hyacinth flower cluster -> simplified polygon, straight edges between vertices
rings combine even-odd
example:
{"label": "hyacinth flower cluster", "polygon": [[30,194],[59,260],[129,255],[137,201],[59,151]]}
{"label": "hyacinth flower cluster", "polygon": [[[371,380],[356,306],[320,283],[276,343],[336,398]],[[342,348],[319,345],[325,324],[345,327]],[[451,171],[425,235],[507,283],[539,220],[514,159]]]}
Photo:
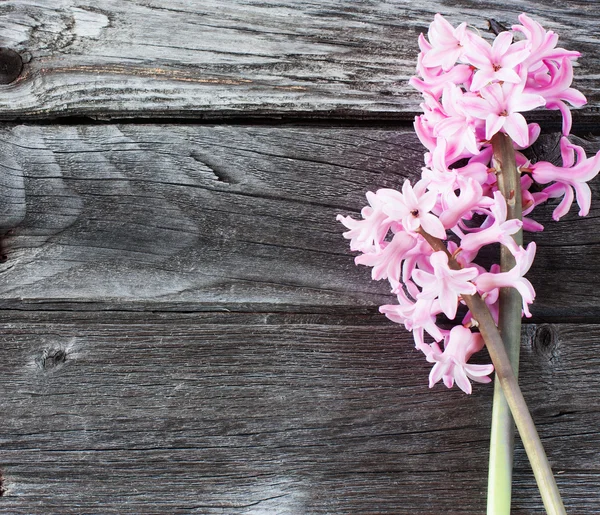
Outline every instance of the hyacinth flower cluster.
{"label": "hyacinth flower cluster", "polygon": [[[557,47],[558,36],[523,13],[511,31],[500,32],[492,42],[467,28],[465,22],[455,28],[438,13],[430,26],[427,37],[420,35],[417,74],[409,83],[423,94],[422,114],[415,119],[415,131],[426,149],[421,179],[413,184],[406,180],[400,190],[384,189],[367,193],[368,205],[361,210],[362,219],[339,215],[338,220],[348,229],[343,236],[350,240],[351,250],[360,252],[354,262],[371,267],[373,280],[388,280],[398,303],[381,306],[380,311],[413,333],[415,345],[433,365],[429,378],[430,388],[441,380],[449,388],[456,383],[465,393],[472,393],[471,381],[489,383],[493,365],[468,364],[470,357],[485,346],[475,318],[468,310],[458,326],[446,330],[439,322],[440,314],[453,321],[465,295],[480,294],[497,324],[499,288],[514,287],[522,296],[522,314],[531,316],[529,307],[535,298],[534,288],[525,275],[531,267],[536,251],[535,242],[523,247],[514,242],[513,235],[521,230],[541,231],[544,227],[529,216],[535,207],[549,199],[561,198],[552,214],[555,221],[568,213],[576,200],[581,217],[590,211],[591,193],[587,182],[600,171],[600,152],[593,157],[587,157],[584,149],[570,142],[571,118],[569,106],[580,107],[586,103],[585,97],[572,87],[573,65],[580,53]],[[562,113],[561,166],[545,162],[531,163],[520,151],[532,145],[540,133],[539,125],[527,122],[522,113],[543,107]],[[511,138],[520,177],[523,219],[507,219],[507,203],[515,202],[515,198],[506,198],[499,189],[492,141],[499,132]],[[500,243],[514,256],[514,268],[503,272],[496,263],[487,269],[475,262],[482,247]],[[445,250],[431,245],[432,239],[445,242]]]}

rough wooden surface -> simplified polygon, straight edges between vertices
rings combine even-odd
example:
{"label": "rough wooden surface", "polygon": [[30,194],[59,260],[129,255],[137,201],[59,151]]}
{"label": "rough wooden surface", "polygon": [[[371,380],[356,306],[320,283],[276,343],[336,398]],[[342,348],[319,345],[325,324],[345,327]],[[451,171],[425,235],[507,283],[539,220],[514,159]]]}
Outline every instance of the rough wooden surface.
{"label": "rough wooden surface", "polygon": [[[8,260],[0,266],[0,305],[6,308],[86,306],[99,304],[137,309],[160,303],[161,309],[287,310],[292,306],[313,310],[372,308],[391,300],[387,283],[370,281],[370,269],[355,266],[335,214],[357,214],[365,202],[364,192],[380,187],[397,187],[420,172],[423,149],[412,131],[301,127],[183,126],[125,125],[93,126],[15,126],[0,127],[0,152],[3,157],[1,226],[15,228],[2,242]],[[589,217],[581,219],[574,212],[557,224],[550,219],[553,205],[539,209],[537,219],[547,226],[546,232],[532,236],[540,247],[530,277],[539,295],[532,312],[540,319],[566,320],[575,317],[595,321],[600,314],[597,292],[600,288],[600,244],[595,228],[600,208],[595,202]],[[556,158],[555,135],[547,135],[534,152],[540,157]],[[581,141],[591,153],[600,149],[600,140]],[[595,196],[600,197],[598,181],[592,183]]]}
{"label": "rough wooden surface", "polygon": [[[426,385],[428,366],[415,350],[406,333],[376,317],[293,315],[103,313],[88,314],[28,312],[0,314],[3,339],[0,373],[2,416],[0,423],[0,457],[4,494],[0,501],[4,513],[226,513],[230,514],[423,513],[471,514],[484,512],[491,386],[479,386],[471,397],[439,386],[430,392]],[[547,325],[526,327],[520,378],[570,513],[591,514],[600,511],[600,464],[596,458],[600,437],[595,428],[598,415],[597,352],[598,326]],[[517,444],[514,514],[544,513],[521,444]]]}
{"label": "rough wooden surface", "polygon": [[594,115],[600,107],[599,77],[600,47],[597,32],[599,17],[596,1],[547,1],[519,0],[515,2],[463,0],[456,2],[364,1],[345,0],[329,2],[305,0],[233,1],[152,0],[136,1],[94,0],[64,0],[60,2],[40,2],[32,0],[13,0],[0,3],[0,45],[21,52],[25,62],[22,75],[10,86],[0,86],[0,118],[84,115],[103,117],[133,117],[164,116],[217,118],[272,114],[311,117],[411,118],[421,99],[406,83],[414,73],[418,34],[426,30],[436,12],[443,12],[454,25],[464,21],[485,34],[489,17],[509,26],[517,22],[517,15],[525,11],[561,36],[564,46],[583,52],[576,83],[590,99],[590,107],[581,114]]}
{"label": "rough wooden surface", "polygon": [[[418,109],[419,97],[405,83],[414,70],[417,36],[440,11],[455,25],[464,20],[484,34],[488,17],[510,26],[523,10],[561,35],[562,46],[583,51],[575,82],[591,103],[573,116],[580,137],[598,122],[600,53],[597,2],[462,0],[458,2],[313,1],[69,0],[8,0],[0,3],[0,120],[28,119],[32,124],[0,124],[0,262],[0,328],[0,512],[12,515],[81,514],[471,514],[484,512],[491,387],[479,385],[472,396],[427,385],[429,366],[414,349],[407,333],[375,312],[379,304],[390,301],[386,284],[370,282],[369,269],[355,267],[335,214],[358,214],[367,189],[397,186],[420,171],[423,149],[406,123]],[[570,514],[600,513],[597,352],[600,324],[600,244],[597,201],[589,217],[581,220],[574,212],[558,223],[551,222],[552,205],[537,209],[537,217],[548,229],[534,236],[539,252],[529,276],[537,291],[533,322],[523,332],[521,380]],[[521,445],[517,444],[513,514],[544,513]],[[533,157],[557,160],[556,134],[549,133],[531,152]],[[134,123],[102,125],[82,118],[135,118]],[[239,125],[201,126],[181,122],[231,119]],[[600,148],[598,136],[582,142],[590,154]],[[297,125],[267,126],[269,116]],[[592,183],[594,199],[600,198],[600,182]],[[321,125],[297,124],[310,118],[321,119]]]}

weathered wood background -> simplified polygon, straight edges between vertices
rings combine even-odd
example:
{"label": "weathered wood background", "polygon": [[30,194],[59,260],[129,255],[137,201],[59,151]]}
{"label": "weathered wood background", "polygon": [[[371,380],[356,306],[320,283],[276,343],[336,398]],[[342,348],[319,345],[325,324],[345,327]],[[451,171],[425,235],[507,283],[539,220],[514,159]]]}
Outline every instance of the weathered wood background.
{"label": "weathered wood background", "polygon": [[[523,10],[560,34],[563,47],[583,51],[575,84],[589,97],[589,105],[574,115],[576,139],[591,153],[600,150],[600,49],[597,2],[537,2],[279,1],[11,1],[0,2],[0,46],[18,52],[0,51],[0,227],[3,231],[0,273],[0,512],[9,514],[156,513],[257,514],[471,514],[484,512],[491,395],[490,386],[477,386],[472,397],[440,386],[427,389],[428,365],[413,348],[408,334],[377,313],[377,306],[390,300],[385,284],[371,281],[368,269],[355,267],[335,214],[359,213],[367,190],[395,186],[420,172],[423,149],[409,125],[420,99],[405,83],[414,70],[418,37],[437,11],[485,32],[487,17],[511,25]],[[570,514],[600,513],[600,396],[598,342],[600,335],[600,180],[591,183],[596,202],[586,220],[573,213],[558,223],[551,221],[552,204],[536,211],[547,231],[533,236],[540,250],[529,276],[538,294],[530,323],[524,327],[521,380]],[[513,513],[544,513],[523,449],[517,441]],[[552,160],[557,158],[556,116],[536,115],[546,131],[531,155]]]}

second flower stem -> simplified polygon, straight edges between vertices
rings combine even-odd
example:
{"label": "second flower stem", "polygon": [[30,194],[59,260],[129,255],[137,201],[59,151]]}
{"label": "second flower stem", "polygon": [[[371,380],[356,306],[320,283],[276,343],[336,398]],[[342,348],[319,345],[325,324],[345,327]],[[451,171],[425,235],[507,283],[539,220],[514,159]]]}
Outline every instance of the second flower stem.
{"label": "second flower stem", "polygon": [[[505,397],[515,422],[533,471],[547,514],[552,515],[567,515],[549,463],[534,423],[523,396],[497,326],[484,300],[477,293],[473,295],[463,295],[463,299],[470,311],[483,337]],[[420,233],[435,251],[442,251],[447,254],[449,267],[456,270],[463,268],[450,253],[443,241],[420,229]]]}
{"label": "second flower stem", "polygon": [[[510,515],[515,424],[497,375],[494,385],[489,461],[487,515]],[[512,219],[522,220],[522,201],[520,179],[515,160],[515,153],[511,138],[502,133],[497,133],[492,139],[498,188],[506,200],[507,208],[507,220]],[[499,318],[498,327],[515,376],[518,377],[522,307],[522,298],[515,288],[501,288],[499,299]],[[514,257],[507,247],[501,245],[501,272],[505,272],[513,268],[516,263]],[[518,245],[523,245],[522,230],[512,236]]]}

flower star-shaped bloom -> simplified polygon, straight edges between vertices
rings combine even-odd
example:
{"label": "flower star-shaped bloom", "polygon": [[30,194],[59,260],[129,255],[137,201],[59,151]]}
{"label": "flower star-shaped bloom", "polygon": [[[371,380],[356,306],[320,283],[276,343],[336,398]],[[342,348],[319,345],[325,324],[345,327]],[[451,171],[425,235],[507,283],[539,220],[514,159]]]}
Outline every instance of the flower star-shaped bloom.
{"label": "flower star-shaped bloom", "polygon": [[473,391],[469,379],[482,383],[488,383],[492,380],[488,376],[494,369],[493,365],[476,365],[467,363],[472,354],[482,349],[484,345],[483,339],[479,333],[475,333],[462,326],[455,326],[446,337],[443,353],[440,349],[439,345],[435,343],[430,346],[430,351],[426,353],[428,362],[435,364],[430,373],[429,380],[429,387],[431,388],[442,379],[444,383],[448,388],[452,387],[455,381],[459,388],[469,395]]}
{"label": "flower star-shaped bloom", "polygon": [[464,95],[461,101],[463,105],[472,116],[486,120],[486,139],[490,140],[501,129],[513,139],[519,146],[524,147],[529,146],[529,132],[527,122],[520,112],[532,110],[537,107],[545,105],[545,99],[540,95],[523,92],[525,83],[516,84],[505,83],[501,85],[496,83],[489,86],[480,91],[478,95]]}
{"label": "flower star-shaped bloom", "polygon": [[439,298],[440,306],[443,312],[449,319],[453,319],[456,315],[459,296],[464,294],[468,295],[472,295],[476,293],[476,287],[471,281],[477,277],[479,273],[476,268],[467,268],[460,270],[453,270],[448,267],[448,257],[444,251],[433,252],[430,258],[431,265],[433,266],[433,274],[420,270],[415,270],[412,275],[414,281],[422,287],[422,291],[418,296],[419,299],[430,299]]}
{"label": "flower star-shaped bloom", "polygon": [[537,22],[533,20],[523,13],[518,18],[522,25],[513,25],[512,29],[521,32],[526,38],[530,54],[523,64],[528,68],[535,70],[543,65],[543,61],[562,59],[564,57],[571,59],[575,59],[579,57],[580,53],[576,51],[568,51],[562,48],[556,48],[559,36],[552,31],[547,31]]}
{"label": "flower star-shaped bloom", "polygon": [[379,252],[383,242],[392,224],[388,217],[383,211],[383,207],[386,201],[385,196],[379,194],[380,190],[377,193],[367,192],[366,196],[370,206],[366,206],[361,210],[362,220],[356,220],[349,216],[338,215],[335,219],[342,223],[349,230],[343,233],[344,238],[351,240],[350,244],[351,250],[366,252]]}
{"label": "flower star-shaped bloom", "polygon": [[471,178],[464,178],[458,175],[457,182],[460,187],[460,192],[458,196],[452,191],[447,192],[442,198],[442,204],[444,209],[439,218],[445,228],[451,228],[455,226],[461,218],[471,218],[469,213],[476,208],[490,204],[491,200],[487,197],[483,197],[483,191],[481,186],[478,182]]}
{"label": "flower star-shaped bloom", "polygon": [[[591,158],[587,158],[585,151],[582,147],[571,144],[566,137],[562,137],[560,145],[563,163],[563,167],[559,167],[547,162],[538,162],[530,167],[533,179],[540,184],[547,184],[553,181],[557,182],[544,190],[551,197],[559,196],[564,194],[564,198],[553,212],[553,218],[557,220],[568,212],[574,199],[573,190],[575,191],[580,208],[579,215],[586,216],[589,212],[591,201],[591,191],[586,182],[594,178],[600,172],[600,152]],[[575,155],[577,155],[577,162],[575,165]]]}
{"label": "flower star-shaped bloom", "polygon": [[475,281],[478,290],[482,293],[489,292],[497,288],[508,287],[513,287],[521,294],[523,306],[523,311],[528,318],[532,316],[528,308],[535,298],[535,291],[532,285],[524,276],[529,270],[533,262],[536,250],[536,246],[535,242],[530,242],[526,250],[521,248],[519,253],[515,255],[516,264],[512,269],[507,272],[497,273],[482,273]]}
{"label": "flower star-shaped bloom", "polygon": [[491,82],[501,82],[518,83],[522,80],[514,68],[530,56],[530,50],[526,47],[524,42],[512,44],[513,35],[508,31],[498,34],[491,46],[481,37],[474,35],[470,38],[470,43],[465,53],[466,57],[478,70],[474,76],[470,87],[471,91],[478,91]]}
{"label": "flower star-shaped bloom", "polygon": [[373,280],[388,279],[394,288],[400,283],[401,269],[401,265],[407,254],[417,243],[417,239],[405,232],[399,232],[395,234],[390,242],[381,243],[382,251],[378,252],[365,253],[355,258],[355,263],[373,267],[372,270],[372,276]]}
{"label": "flower star-shaped bloom", "polygon": [[401,223],[405,230],[412,232],[416,232],[421,228],[428,233],[438,238],[442,239],[446,239],[446,233],[444,227],[437,217],[430,213],[437,201],[437,193],[432,191],[425,191],[425,184],[422,180],[416,184],[414,190],[408,179],[403,183],[402,194],[393,190],[387,190],[395,201],[387,203],[382,210],[393,220]]}
{"label": "flower star-shaped bloom", "polygon": [[424,331],[431,335],[436,341],[440,341],[443,337],[441,330],[436,324],[436,317],[440,312],[438,300],[429,300],[419,299],[415,302],[410,301],[403,292],[398,292],[398,305],[384,305],[379,308],[379,311],[384,314],[391,320],[405,325],[406,329],[413,332],[416,347],[424,352],[429,348],[424,341]]}
{"label": "flower star-shaped bloom", "polygon": [[428,33],[429,42],[431,43],[431,49],[424,54],[422,64],[427,67],[434,67],[441,66],[444,71],[451,69],[464,52],[464,45],[467,39],[468,35],[466,31],[467,24],[464,22],[455,28],[438,13],[435,15],[434,20],[430,25]]}
{"label": "flower star-shaped bloom", "polygon": [[472,119],[461,104],[461,99],[463,96],[463,91],[455,84],[447,83],[444,87],[441,102],[447,117],[436,124],[434,128],[434,135],[441,136],[448,142],[448,146],[452,147],[456,147],[453,154],[459,155],[465,149],[472,155],[479,154],[479,148],[475,134],[475,130],[473,126]]}
{"label": "flower star-shaped bloom", "polygon": [[522,221],[515,219],[506,220],[507,214],[507,208],[506,201],[500,192],[496,191],[494,194],[494,203],[490,208],[493,218],[493,223],[478,231],[467,234],[462,238],[460,246],[463,251],[474,257],[483,246],[498,242],[508,247],[513,255],[519,252],[519,248],[515,241],[511,236],[520,230],[523,224]]}

